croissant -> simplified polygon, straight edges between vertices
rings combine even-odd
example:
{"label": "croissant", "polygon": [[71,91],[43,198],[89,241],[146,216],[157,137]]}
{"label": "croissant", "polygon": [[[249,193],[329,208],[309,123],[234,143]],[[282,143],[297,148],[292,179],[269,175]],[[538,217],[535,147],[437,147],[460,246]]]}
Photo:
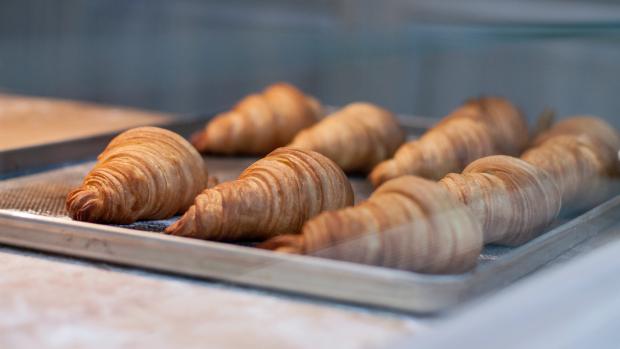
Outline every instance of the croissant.
{"label": "croissant", "polygon": [[619,173],[620,164],[617,155],[620,150],[620,136],[616,130],[601,118],[591,117],[574,117],[559,122],[546,132],[541,134],[534,142],[535,145],[522,155],[523,159],[547,171],[557,182],[562,194],[562,200],[565,205],[579,206],[578,203],[589,204],[601,191],[607,177]]}
{"label": "croissant", "polygon": [[428,273],[457,273],[467,271],[475,266],[483,244],[481,227],[468,208],[453,197],[441,186],[435,182],[412,176],[404,176],[385,183],[376,190],[367,201],[352,207],[330,212],[325,212],[308,221],[303,227],[300,235],[282,235],[263,243],[260,247],[279,251],[300,253],[354,262]]}
{"label": "croissant", "polygon": [[[583,193],[591,190],[592,177],[611,172],[618,166],[617,154],[619,141],[616,131],[599,119],[575,118],[559,123],[537,140],[540,144],[524,154],[522,159],[500,155],[484,157],[469,164],[461,174],[450,173],[437,183],[450,197],[436,193],[430,197],[457,208],[459,203],[468,209],[460,211],[475,224],[479,224],[479,237],[472,233],[469,225],[462,223],[464,218],[446,218],[466,228],[459,232],[471,240],[470,248],[480,243],[494,243],[506,245],[519,245],[533,238],[556,219],[566,200],[580,200]],[[365,202],[352,208],[322,214],[304,224],[300,235],[284,235],[268,240],[261,247],[284,252],[312,254],[330,258],[424,272],[458,272],[473,267],[475,260],[466,250],[454,246],[454,238],[447,237],[449,229],[436,224],[432,225],[429,218],[402,208],[410,202],[402,196],[382,196],[387,187],[405,191],[421,191],[436,184],[429,182],[415,182],[406,176],[386,182]],[[462,263],[462,269],[427,258],[437,254],[439,249],[448,250],[454,248],[447,256]],[[419,241],[430,241],[435,237],[442,237],[414,250],[411,236],[416,236]],[[437,212],[429,209],[421,209],[420,212]]]}
{"label": "croissant", "polygon": [[548,130],[537,137],[534,141],[534,145],[540,145],[550,138],[561,135],[568,135],[576,137],[584,135],[600,143],[606,151],[611,153],[611,158],[616,164],[620,164],[617,159],[617,152],[620,148],[620,136],[615,128],[599,117],[593,116],[575,116],[563,120],[555,124]]}
{"label": "croissant", "polygon": [[518,155],[528,143],[529,136],[526,121],[518,110],[507,99],[492,97],[487,97],[468,101],[462,106],[454,111],[419,139],[404,144],[396,151],[394,158],[384,161],[374,168],[369,177],[372,183],[376,186],[390,179],[407,174],[411,174],[437,180],[451,172],[460,172],[467,164],[481,157],[496,154]]}
{"label": "croissant", "polygon": [[353,103],[327,117],[317,124],[298,133],[289,146],[317,151],[333,160],[346,172],[354,172],[359,171],[368,172],[378,163],[392,156],[395,151],[404,140],[404,134],[392,113],[384,109],[369,103]]}
{"label": "croissant", "polygon": [[617,153],[620,148],[620,135],[603,120],[595,117],[576,117],[562,121],[540,135],[534,142],[535,146],[524,153],[521,160],[504,156],[491,156],[473,162],[460,174],[449,174],[439,182],[471,208],[475,215],[481,220],[485,234],[485,242],[509,245],[518,245],[531,239],[556,218],[561,208],[575,206],[588,206],[596,199],[605,176],[614,172],[618,165]]}
{"label": "croissant", "polygon": [[166,233],[181,236],[224,241],[263,239],[284,233],[298,231],[305,221],[323,211],[337,209],[353,204],[353,191],[347,178],[339,167],[332,161],[320,154],[312,151],[289,148],[279,148],[250,166],[235,181],[222,183],[204,191],[196,197],[194,205],[176,222],[166,229]]}
{"label": "croissant", "polygon": [[170,131],[154,127],[139,127],[124,132],[113,139],[99,156],[97,163],[84,179],[82,185],[69,193],[66,202],[66,208],[72,218],[80,221],[126,224],[143,219],[161,219],[170,217],[177,213],[185,211],[191,204],[194,197],[206,187],[208,178],[206,165],[196,150],[182,137]]}
{"label": "croissant", "polygon": [[556,218],[560,210],[561,202],[561,193],[552,175],[545,171],[523,160],[508,156],[497,155],[483,158],[469,164],[461,174],[451,173],[440,180],[439,184],[446,188],[452,195],[471,209],[474,217],[481,223],[485,242],[506,245],[519,245],[533,238],[538,234]]}
{"label": "croissant", "polygon": [[484,243],[497,243],[507,245],[518,245],[532,238],[557,217],[561,203],[560,192],[555,182],[548,173],[520,159],[507,156],[491,156],[474,161],[460,174],[450,173],[438,183],[412,176],[404,176],[386,182],[377,189],[368,200],[354,207],[331,212],[326,212],[308,221],[302,228],[300,235],[284,235],[273,238],[264,243],[260,247],[283,252],[309,254],[329,258],[428,273],[454,273],[463,272],[474,267]]}
{"label": "croissant", "polygon": [[319,102],[312,97],[305,95],[295,87],[286,83],[277,83],[268,87],[260,94],[253,94],[246,97],[236,104],[232,110],[219,114],[205,126],[205,128],[192,136],[192,143],[199,151],[220,154],[243,154],[262,155],[289,143],[299,131],[312,125],[322,116],[322,108]]}

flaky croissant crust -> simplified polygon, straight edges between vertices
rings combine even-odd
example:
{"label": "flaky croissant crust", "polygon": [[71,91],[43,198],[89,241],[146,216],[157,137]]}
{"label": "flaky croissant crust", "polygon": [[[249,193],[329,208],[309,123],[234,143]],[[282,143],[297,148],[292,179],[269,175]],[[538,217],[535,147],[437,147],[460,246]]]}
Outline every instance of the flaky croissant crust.
{"label": "flaky croissant crust", "polygon": [[576,116],[570,117],[559,122],[554,125],[548,130],[537,137],[533,142],[535,146],[539,146],[548,140],[557,136],[585,137],[590,139],[596,141],[601,148],[599,151],[604,151],[609,152],[605,157],[614,159],[617,163],[617,153],[620,148],[620,135],[617,130],[603,119],[595,116],[587,115],[583,116]]}
{"label": "flaky croissant crust", "polygon": [[174,224],[165,231],[170,234],[204,239],[229,241],[242,240],[263,239],[287,232],[298,231],[305,221],[325,210],[337,209],[353,204],[353,191],[347,178],[339,167],[332,161],[317,152],[290,148],[279,148],[250,166],[235,181],[223,183],[204,191],[196,197],[194,205]]}
{"label": "flaky croissant crust", "polygon": [[334,211],[325,212],[310,220],[303,227],[300,235],[285,235],[276,237],[264,243],[262,247],[279,251],[309,254],[329,258],[420,272],[435,273],[459,273],[475,267],[482,245],[482,235],[481,227],[466,207],[453,197],[437,183],[414,176],[404,176],[387,182],[376,190],[367,201],[352,207]]}
{"label": "flaky croissant crust", "polygon": [[592,203],[597,200],[598,192],[603,191],[605,182],[609,176],[617,175],[620,164],[618,153],[620,149],[620,136],[616,130],[602,119],[591,116],[580,116],[566,119],[558,123],[535,139],[534,146],[526,151],[522,156],[524,160],[544,169],[552,175],[557,182],[562,192],[562,200],[567,205],[580,206],[577,202]]}
{"label": "flaky croissant crust", "polygon": [[[506,245],[519,245],[535,237],[556,219],[563,205],[576,201],[583,201],[587,192],[593,191],[598,177],[613,174],[618,162],[617,154],[620,142],[616,131],[602,120],[579,117],[562,121],[535,140],[535,146],[523,154],[523,159],[500,155],[484,157],[471,163],[460,173],[448,173],[438,184],[421,182],[402,177],[388,181],[377,189],[369,200],[354,207],[323,213],[307,222],[299,235],[284,235],[267,240],[261,247],[282,252],[312,254],[330,258],[425,272],[455,272],[459,270],[431,258],[440,254],[440,249],[449,250],[454,244],[454,239],[446,235],[449,228],[428,224],[431,220],[424,214],[435,211],[424,205],[418,205],[418,214],[412,214],[411,196],[389,195],[403,190],[417,192],[437,184],[449,197],[443,197],[438,192],[431,195],[436,201],[450,203],[459,202],[467,208],[463,212],[470,220],[481,225],[477,236],[466,228],[469,249],[483,243],[496,243]],[[475,265],[475,254],[467,256],[468,249],[455,248],[446,255],[459,262],[463,271]],[[423,246],[422,250],[416,249],[412,235]],[[430,245],[423,241],[434,241]]]}
{"label": "flaky croissant crust", "polygon": [[299,235],[289,235],[277,236],[263,243],[260,247],[283,252],[308,254],[335,259],[428,273],[459,273],[473,268],[484,243],[498,243],[508,245],[521,244],[533,238],[557,217],[561,203],[560,192],[555,182],[547,172],[517,158],[506,156],[490,156],[472,162],[461,174],[450,173],[438,183],[412,176],[403,176],[386,182],[377,189],[368,200],[353,207],[323,213],[305,223]]}
{"label": "flaky croissant crust", "polygon": [[98,157],[96,165],[86,176],[81,186],[70,192],[67,197],[66,207],[71,217],[77,220],[96,222],[126,224],[142,219],[161,219],[170,217],[177,213],[185,211],[191,204],[194,198],[207,184],[207,170],[204,161],[192,146],[180,136],[170,131],[154,127],[139,127],[124,132],[113,139]]}
{"label": "flaky croissant crust", "polygon": [[482,157],[496,154],[519,155],[528,143],[529,137],[526,121],[516,107],[503,98],[487,97],[469,101],[454,111],[419,139],[403,144],[396,152],[393,159],[386,160],[375,167],[368,178],[376,186],[390,179],[407,174],[418,175],[426,178],[438,180],[448,173],[453,172],[459,172],[472,161]]}
{"label": "flaky croissant crust", "polygon": [[206,125],[204,129],[196,133],[192,138],[192,143],[199,151],[220,154],[240,154],[263,155],[277,148],[288,144],[299,131],[314,124],[323,114],[321,105],[315,98],[303,94],[300,90],[289,84],[280,82],[267,87],[262,93],[249,95],[236,104],[232,110],[219,114]]}
{"label": "flaky croissant crust", "polygon": [[451,173],[440,180],[439,184],[443,186],[460,201],[469,207],[473,214],[482,225],[485,243],[495,243],[505,245],[518,245],[530,240],[538,234],[557,217],[561,206],[561,192],[552,176],[547,172],[520,159],[508,156],[497,155],[482,158],[469,164],[461,174]]}
{"label": "flaky croissant crust", "polygon": [[387,110],[370,103],[357,102],[348,105],[325,118],[317,124],[298,133],[289,146],[317,151],[333,160],[346,172],[368,172],[378,163],[392,156],[397,148],[404,142],[404,134],[393,114]]}

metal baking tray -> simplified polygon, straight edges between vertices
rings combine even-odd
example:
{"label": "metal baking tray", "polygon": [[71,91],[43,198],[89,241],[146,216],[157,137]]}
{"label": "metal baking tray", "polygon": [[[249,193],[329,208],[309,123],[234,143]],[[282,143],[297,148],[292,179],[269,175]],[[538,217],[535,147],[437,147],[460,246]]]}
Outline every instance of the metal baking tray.
{"label": "metal baking tray", "polygon": [[[142,268],[284,291],[345,302],[419,313],[437,312],[449,309],[463,302],[509,284],[533,271],[611,225],[620,217],[620,196],[616,196],[595,208],[576,217],[564,218],[542,235],[526,244],[515,248],[487,245],[479,258],[479,265],[474,271],[457,275],[428,275],[306,256],[286,255],[258,249],[249,246],[197,240],[158,233],[174,220],[147,221],[121,226],[95,224],[73,221],[65,216],[64,203],[66,193],[78,184],[92,165],[94,157],[102,150],[113,135],[109,134],[0,153],[0,174],[4,179],[0,181],[0,243],[4,244]],[[207,157],[209,172],[223,180],[233,179],[256,158]],[[431,124],[428,119],[409,117],[401,119],[413,138]],[[363,177],[350,177],[358,201],[367,198],[373,188]],[[205,122],[205,118],[162,125],[183,134],[198,128]]]}

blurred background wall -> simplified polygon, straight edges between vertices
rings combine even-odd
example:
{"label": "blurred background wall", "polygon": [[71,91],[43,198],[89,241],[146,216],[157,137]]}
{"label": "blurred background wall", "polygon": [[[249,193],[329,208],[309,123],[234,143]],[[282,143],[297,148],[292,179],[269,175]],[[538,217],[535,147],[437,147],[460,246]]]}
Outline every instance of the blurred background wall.
{"label": "blurred background wall", "polygon": [[18,93],[62,97],[151,108],[185,114],[217,110],[273,81],[286,80],[296,84],[329,104],[339,105],[357,100],[373,101],[399,112],[438,117],[444,115],[468,97],[489,94],[503,95],[516,101],[532,120],[544,106],[553,106],[561,115],[588,113],[604,116],[620,128],[620,3],[616,1],[511,1],[507,0],[447,1],[416,0],[406,1],[335,0],[299,1],[270,0],[256,1],[70,0],[48,1],[26,0],[2,0],[0,4],[0,90]]}

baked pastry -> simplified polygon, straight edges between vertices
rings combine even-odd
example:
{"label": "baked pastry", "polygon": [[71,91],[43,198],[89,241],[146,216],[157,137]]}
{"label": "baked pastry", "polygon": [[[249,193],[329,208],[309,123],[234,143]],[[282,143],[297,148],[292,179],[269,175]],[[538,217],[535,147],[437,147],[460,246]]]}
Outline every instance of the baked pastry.
{"label": "baked pastry", "polygon": [[404,144],[397,150],[393,158],[385,161],[376,166],[369,176],[372,183],[376,186],[390,179],[409,174],[437,180],[451,172],[459,172],[475,159],[496,154],[519,155],[529,142],[529,136],[526,121],[516,107],[506,99],[494,97],[485,97],[468,101],[462,106],[454,111],[438,124],[418,139]]}
{"label": "baked pastry", "polygon": [[561,203],[559,189],[548,173],[520,159],[506,156],[492,156],[477,160],[468,166],[462,174],[450,174],[438,183],[412,176],[404,176],[388,181],[379,187],[367,201],[353,207],[331,212],[325,212],[306,222],[299,235],[282,235],[266,241],[261,247],[282,252],[308,254],[335,259],[428,273],[459,273],[473,268],[484,243],[498,243],[508,245],[520,244],[532,238],[557,217]]}
{"label": "baked pastry", "polygon": [[620,164],[618,157],[620,149],[620,136],[616,130],[602,119],[591,116],[581,116],[566,119],[553,126],[547,131],[539,135],[534,141],[534,146],[526,151],[522,156],[523,159],[549,172],[556,181],[562,192],[562,200],[565,206],[581,204],[590,205],[594,199],[596,201],[608,177],[619,174]]}
{"label": "baked pastry", "polygon": [[217,154],[239,154],[264,155],[277,148],[288,144],[299,131],[312,125],[319,120],[323,113],[320,103],[312,97],[303,94],[300,90],[289,84],[280,82],[267,87],[262,93],[249,95],[236,104],[232,110],[220,114],[206,124],[205,128],[192,136],[192,143],[199,151]]}
{"label": "baked pastry", "polygon": [[310,128],[300,131],[289,146],[317,151],[333,160],[346,172],[368,172],[378,163],[392,156],[397,148],[404,142],[404,133],[398,124],[394,116],[389,111],[369,103],[352,103],[332,114]]}
{"label": "baked pastry", "polygon": [[182,137],[170,131],[154,127],[139,127],[124,132],[113,139],[98,157],[96,165],[86,176],[81,186],[70,192],[67,197],[66,208],[73,219],[91,222],[126,224],[145,219],[164,219],[184,211],[191,205],[193,198],[207,186],[208,175],[206,165],[198,152]]}
{"label": "baked pastry", "polygon": [[469,164],[461,174],[451,173],[440,180],[439,184],[443,186],[460,201],[471,209],[473,216],[481,223],[485,243],[492,243],[504,245],[519,245],[530,240],[543,232],[543,228],[549,225],[558,215],[561,205],[561,193],[553,177],[546,171],[518,158],[507,156],[497,155],[479,159]]}
{"label": "baked pastry", "polygon": [[569,135],[577,137],[584,135],[601,143],[602,146],[612,153],[612,158],[617,158],[617,152],[620,148],[620,136],[617,130],[603,119],[595,116],[587,115],[585,116],[575,116],[567,118],[554,124],[551,128],[544,132],[534,139],[533,143],[535,146],[543,144],[547,140],[556,136],[565,135]]}
{"label": "baked pastry", "polygon": [[332,161],[317,152],[290,148],[279,148],[250,166],[234,181],[222,183],[204,191],[196,197],[194,205],[176,222],[165,230],[169,234],[210,240],[229,241],[265,239],[280,234],[299,231],[304,222],[323,211],[337,209],[353,204],[353,191],[347,178],[339,167]]}
{"label": "baked pastry", "polygon": [[[501,155],[489,156],[474,161],[460,173],[449,173],[437,183],[410,176],[405,176],[390,180],[379,187],[368,200],[354,207],[324,213],[306,222],[298,235],[284,235],[275,237],[263,243],[261,247],[282,252],[308,254],[361,263],[432,273],[451,273],[464,271],[475,266],[477,254],[483,244],[520,245],[537,236],[556,219],[563,205],[582,201],[593,188],[598,178],[612,173],[618,164],[617,154],[620,142],[615,130],[599,119],[574,118],[559,123],[535,141],[536,146],[525,153],[522,159]],[[442,212],[446,214],[441,220],[435,220]]]}
{"label": "baked pastry", "polygon": [[298,235],[282,235],[263,243],[260,247],[283,252],[305,254],[353,262],[428,273],[458,273],[474,268],[483,245],[481,226],[471,213],[468,208],[449,194],[444,188],[435,182],[412,176],[404,176],[385,183],[374,192],[367,201],[352,207],[335,211],[325,212],[306,222]]}

